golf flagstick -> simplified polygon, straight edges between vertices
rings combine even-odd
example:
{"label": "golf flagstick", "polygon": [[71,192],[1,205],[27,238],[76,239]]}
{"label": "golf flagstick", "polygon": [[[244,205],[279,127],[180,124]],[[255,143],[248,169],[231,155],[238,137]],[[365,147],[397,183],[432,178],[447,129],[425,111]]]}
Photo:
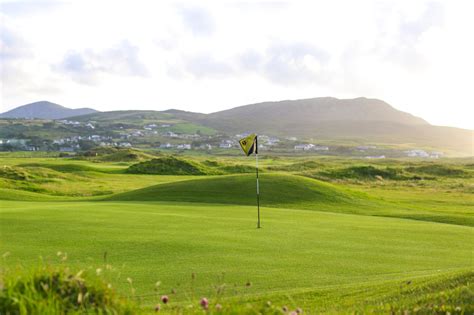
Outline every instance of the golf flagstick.
{"label": "golf flagstick", "polygon": [[250,156],[251,154],[255,153],[256,157],[256,185],[257,205],[258,215],[257,228],[261,228],[260,220],[260,216],[259,187],[259,182],[258,159],[258,143],[257,134],[253,133],[239,140],[239,143],[241,148],[245,154],[246,156]]}
{"label": "golf flagstick", "polygon": [[258,219],[257,228],[261,228],[260,221],[260,216],[259,197],[259,181],[258,162],[258,144],[257,135],[255,138],[255,144],[256,162],[256,189],[257,201],[258,215]]}

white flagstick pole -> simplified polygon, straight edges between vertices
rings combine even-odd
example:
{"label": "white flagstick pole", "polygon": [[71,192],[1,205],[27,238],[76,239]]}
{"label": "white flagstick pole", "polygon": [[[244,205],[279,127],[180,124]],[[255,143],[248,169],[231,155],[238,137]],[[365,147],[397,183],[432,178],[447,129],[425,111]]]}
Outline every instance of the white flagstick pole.
{"label": "white flagstick pole", "polygon": [[258,221],[257,228],[259,228],[261,227],[260,222],[260,216],[259,197],[259,182],[258,163],[258,144],[257,137],[256,136],[255,141],[256,163],[256,188],[257,198],[258,216]]}

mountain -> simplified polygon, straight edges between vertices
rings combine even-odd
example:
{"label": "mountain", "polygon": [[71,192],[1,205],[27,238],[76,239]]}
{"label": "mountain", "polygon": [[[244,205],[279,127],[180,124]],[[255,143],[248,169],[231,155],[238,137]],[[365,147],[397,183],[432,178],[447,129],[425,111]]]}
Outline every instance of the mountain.
{"label": "mountain", "polygon": [[21,106],[1,114],[0,113],[0,118],[29,118],[52,119],[60,119],[75,116],[88,114],[98,112],[95,110],[90,108],[86,108],[72,109],[53,103],[46,101],[40,101]]}
{"label": "mountain", "polygon": [[217,112],[206,115],[173,110],[168,112],[181,119],[192,121],[228,134],[247,132],[281,136],[296,136],[304,139],[325,140],[351,141],[356,143],[373,142],[384,144],[396,144],[412,146],[430,146],[434,148],[443,148],[474,155],[474,131],[464,129],[431,125],[423,119],[398,110],[381,100],[364,98],[346,99],[340,99],[329,97],[318,98],[272,102],[266,102],[236,107],[231,109]]}
{"label": "mountain", "polygon": [[276,102],[267,102],[242,106],[223,111],[215,112],[204,117],[203,122],[217,129],[228,128],[237,128],[233,131],[245,129],[254,130],[260,132],[281,131],[298,135],[307,135],[333,124],[340,125],[352,125],[361,122],[366,125],[375,122],[395,123],[406,125],[429,125],[426,121],[407,113],[397,110],[383,101],[375,99],[360,98],[352,99],[340,99],[330,97],[296,100],[288,100]]}
{"label": "mountain", "polygon": [[365,98],[345,99],[340,99],[328,97],[297,100],[289,100],[274,102],[266,102],[236,107],[231,109],[208,114],[196,113],[173,109],[164,111],[120,111],[95,113],[79,117],[74,117],[75,120],[117,121],[137,124],[141,121],[166,120],[183,122],[214,129],[222,134],[233,135],[245,132],[255,132],[262,134],[285,137],[292,136],[317,142],[325,140],[343,142],[400,145],[407,147],[430,147],[434,149],[449,150],[466,153],[470,155],[474,155],[474,131],[464,129],[431,125],[423,119],[396,109],[382,100]]}
{"label": "mountain", "polygon": [[276,102],[266,102],[236,107],[228,110],[205,114],[172,109],[164,111],[136,110],[100,112],[90,109],[70,109],[48,102],[39,102],[23,106],[1,115],[0,117],[10,117],[69,118],[79,121],[95,120],[102,129],[113,130],[119,126],[123,128],[140,128],[147,123],[163,123],[171,125],[171,131],[179,133],[194,133],[198,130],[209,134],[218,133],[233,135],[245,132],[255,132],[259,134],[282,137],[292,136],[315,143],[319,141],[335,141],[339,143],[372,143],[394,145],[410,148],[417,147],[430,147],[434,150],[460,152],[474,156],[474,131],[464,129],[431,125],[423,119],[398,110],[381,100],[364,98],[342,99],[324,97],[298,100],[288,100]]}

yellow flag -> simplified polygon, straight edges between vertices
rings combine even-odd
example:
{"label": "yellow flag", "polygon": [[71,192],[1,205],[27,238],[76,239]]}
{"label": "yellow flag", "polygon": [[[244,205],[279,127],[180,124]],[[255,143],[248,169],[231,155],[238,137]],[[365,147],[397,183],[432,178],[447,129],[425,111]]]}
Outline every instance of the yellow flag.
{"label": "yellow flag", "polygon": [[258,153],[257,142],[257,136],[256,134],[252,134],[238,141],[242,149],[247,156],[248,156],[255,152],[256,153]]}

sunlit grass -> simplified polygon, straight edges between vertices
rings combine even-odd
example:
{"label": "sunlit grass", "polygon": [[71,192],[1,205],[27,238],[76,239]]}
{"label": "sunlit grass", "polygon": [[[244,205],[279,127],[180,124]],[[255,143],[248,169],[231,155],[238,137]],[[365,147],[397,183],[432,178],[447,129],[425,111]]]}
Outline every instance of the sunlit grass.
{"label": "sunlit grass", "polygon": [[[227,314],[282,314],[285,306],[289,313],[300,307],[308,313],[326,311],[330,313],[351,312],[401,312],[405,311],[466,313],[472,303],[472,253],[474,217],[473,169],[469,160],[440,160],[433,179],[411,180],[426,162],[397,160],[367,162],[354,159],[261,157],[261,196],[263,229],[256,229],[255,174],[201,176],[125,174],[130,162],[101,162],[41,157],[20,158],[2,154],[0,162],[3,172],[0,178],[0,253],[11,253],[2,262],[2,267],[11,270],[22,264],[27,269],[36,265],[39,255],[54,268],[60,264],[56,252],[67,253],[67,266],[76,271],[103,269],[106,263],[114,266],[114,272],[101,275],[114,286],[122,297],[130,297],[132,280],[135,299],[143,312],[153,312],[158,303],[162,313],[203,313],[199,301],[203,296],[209,299],[209,313],[216,312],[218,303]],[[246,157],[181,157],[211,168],[253,166],[255,161]],[[371,176],[354,178],[342,172],[354,165],[371,165],[370,171],[389,168],[399,169],[404,177],[394,179]],[[340,174],[322,181],[312,179],[322,172],[330,174]],[[159,299],[166,294],[171,300],[166,306]],[[453,174],[450,169],[463,169],[462,173]],[[157,293],[156,281],[161,283]]]}

